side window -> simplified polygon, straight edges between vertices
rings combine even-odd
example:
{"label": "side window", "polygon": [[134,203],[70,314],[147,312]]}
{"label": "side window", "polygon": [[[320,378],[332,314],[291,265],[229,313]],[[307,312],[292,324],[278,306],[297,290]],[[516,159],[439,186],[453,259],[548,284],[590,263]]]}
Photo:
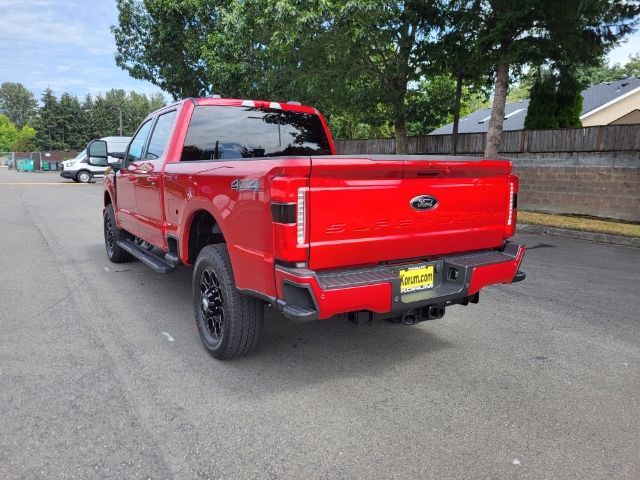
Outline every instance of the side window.
{"label": "side window", "polygon": [[170,132],[177,112],[175,110],[159,116],[151,135],[145,159],[150,160],[154,160],[160,158],[166,149]]}
{"label": "side window", "polygon": [[141,159],[144,148],[152,123],[151,119],[144,124],[140,128],[132,140],[129,147],[126,159],[126,164],[133,162],[139,161]]}

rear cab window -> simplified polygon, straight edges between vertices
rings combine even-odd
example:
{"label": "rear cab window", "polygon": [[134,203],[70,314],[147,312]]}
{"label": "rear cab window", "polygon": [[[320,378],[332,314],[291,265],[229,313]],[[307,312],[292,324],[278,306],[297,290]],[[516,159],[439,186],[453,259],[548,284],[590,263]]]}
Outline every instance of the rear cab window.
{"label": "rear cab window", "polygon": [[145,156],[145,160],[156,160],[162,156],[166,148],[173,123],[176,116],[176,110],[172,110],[172,111],[159,115],[152,132]]}
{"label": "rear cab window", "polygon": [[318,115],[277,109],[246,107],[220,106],[195,106],[185,139],[181,161],[226,160],[239,160],[263,157],[327,155],[331,154],[330,144],[323,126]]}

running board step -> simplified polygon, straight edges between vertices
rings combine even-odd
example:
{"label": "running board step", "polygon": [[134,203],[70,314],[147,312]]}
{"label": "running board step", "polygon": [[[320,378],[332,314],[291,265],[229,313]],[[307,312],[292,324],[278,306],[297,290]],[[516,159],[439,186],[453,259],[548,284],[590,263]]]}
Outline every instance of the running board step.
{"label": "running board step", "polygon": [[180,262],[179,261],[178,255],[179,254],[170,252],[165,254],[165,261],[169,264],[173,266],[178,266]]}
{"label": "running board step", "polygon": [[157,272],[165,274],[170,273],[176,270],[177,265],[168,262],[164,259],[147,250],[130,240],[123,240],[118,242],[118,246],[129,253],[136,258]]}

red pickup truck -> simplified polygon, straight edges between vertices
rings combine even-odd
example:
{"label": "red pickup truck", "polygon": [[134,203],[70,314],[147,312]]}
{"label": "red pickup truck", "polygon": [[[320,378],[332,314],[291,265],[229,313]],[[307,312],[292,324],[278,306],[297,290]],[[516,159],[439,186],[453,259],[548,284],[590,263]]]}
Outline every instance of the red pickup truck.
{"label": "red pickup truck", "polygon": [[[526,277],[519,269],[526,248],[508,240],[515,232],[518,183],[509,161],[468,157],[376,155],[338,155],[324,118],[316,109],[293,102],[284,103],[216,98],[182,100],[149,115],[132,138],[122,162],[106,174],[104,184],[104,236],[108,258],[115,263],[137,258],[160,273],[173,272],[180,264],[193,266],[193,303],[197,326],[204,345],[217,358],[231,358],[247,353],[256,345],[262,326],[265,301],[294,321],[323,320],[341,314],[355,322],[388,319],[408,324],[442,317],[448,305],[478,303],[480,289],[490,284],[518,282]],[[96,140],[87,146],[91,164],[104,164],[109,153],[104,141]]]}

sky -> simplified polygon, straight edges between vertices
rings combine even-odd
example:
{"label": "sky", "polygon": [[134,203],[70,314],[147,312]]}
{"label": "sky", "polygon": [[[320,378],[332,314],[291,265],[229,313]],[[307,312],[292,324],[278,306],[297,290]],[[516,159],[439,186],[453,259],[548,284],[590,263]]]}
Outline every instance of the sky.
{"label": "sky", "polygon": [[[117,11],[114,0],[0,0],[0,83],[5,81],[20,82],[39,98],[46,87],[50,87],[57,96],[66,91],[82,98],[87,93],[95,95],[113,88],[119,88],[145,93],[161,92],[159,88],[148,82],[132,79],[127,73],[116,66],[114,58],[115,43],[109,27],[117,23]],[[610,61],[624,63],[630,54],[640,52],[640,31],[629,37],[627,41],[609,54]]]}
{"label": "sky", "polygon": [[81,97],[89,93],[93,95],[104,92],[112,88],[120,88],[145,93],[161,92],[159,88],[148,82],[133,79],[123,70],[116,66],[114,56],[116,50],[113,36],[109,27],[117,23],[117,11],[114,0],[0,0],[0,83],[5,81],[20,82],[38,97],[49,86],[57,96],[65,91]]}

